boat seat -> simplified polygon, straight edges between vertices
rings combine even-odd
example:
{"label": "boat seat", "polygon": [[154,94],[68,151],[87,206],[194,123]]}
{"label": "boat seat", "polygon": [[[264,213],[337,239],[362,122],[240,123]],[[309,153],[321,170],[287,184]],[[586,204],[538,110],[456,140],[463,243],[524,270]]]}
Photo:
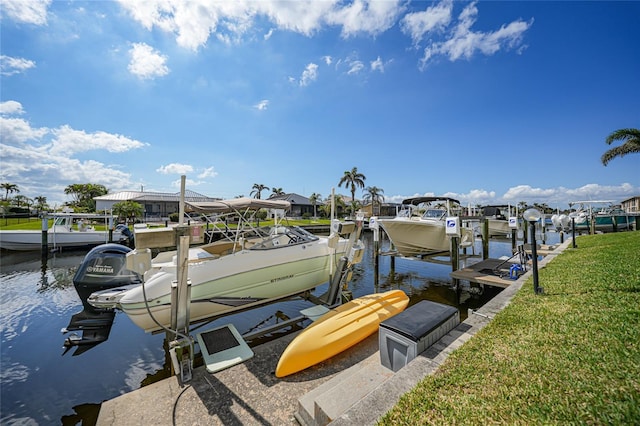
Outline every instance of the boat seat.
{"label": "boat seat", "polygon": [[201,246],[199,248],[204,251],[212,255],[223,256],[242,249],[239,243],[231,241],[218,241],[213,243]]}

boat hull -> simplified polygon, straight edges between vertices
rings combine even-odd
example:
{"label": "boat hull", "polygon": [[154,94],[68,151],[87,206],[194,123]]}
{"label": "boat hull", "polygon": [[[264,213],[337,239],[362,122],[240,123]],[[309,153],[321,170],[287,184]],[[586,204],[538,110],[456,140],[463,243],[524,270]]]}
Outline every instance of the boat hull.
{"label": "boat hull", "polygon": [[[75,232],[47,232],[48,248],[78,248],[95,246],[109,242],[109,233],[101,231]],[[40,250],[42,246],[42,231],[16,231],[4,230],[0,232],[0,249],[16,251],[31,251]],[[114,231],[112,234],[112,241],[119,241],[123,238],[120,232]]]}
{"label": "boat hull", "polygon": [[[239,310],[268,303],[304,292],[329,281],[332,268],[329,262],[335,263],[344,252],[344,245],[335,252],[325,242],[318,241],[308,244],[294,245],[265,253],[264,251],[244,250],[216,259],[190,263],[188,271],[190,283],[191,302],[189,310],[190,323],[230,313]],[[140,287],[127,291],[119,300],[117,307],[124,311],[135,324],[147,332],[159,331],[161,327],[155,321],[168,328],[171,324],[171,283],[176,279],[176,266],[163,266],[151,276],[146,278],[145,288]],[[148,309],[145,303],[145,293],[148,301]],[[153,317],[149,316],[149,309]]]}
{"label": "boat hull", "polygon": [[506,237],[510,235],[514,231],[510,228],[508,220],[502,219],[488,219],[489,233],[489,237]]}
{"label": "boat hull", "polygon": [[401,290],[392,290],[387,292],[368,295],[353,300],[327,312],[299,334],[287,347],[281,356],[276,369],[276,377],[283,377],[296,373],[330,358],[338,354],[360,342],[377,331],[381,322],[403,311],[409,303],[409,297]]}
{"label": "boat hull", "polygon": [[[451,251],[451,243],[446,233],[444,221],[430,221],[417,218],[399,218],[389,219],[377,219],[389,237],[396,250],[403,256],[419,256]],[[462,237],[460,243],[462,245],[470,245],[473,241],[473,231],[468,228],[462,228]]]}

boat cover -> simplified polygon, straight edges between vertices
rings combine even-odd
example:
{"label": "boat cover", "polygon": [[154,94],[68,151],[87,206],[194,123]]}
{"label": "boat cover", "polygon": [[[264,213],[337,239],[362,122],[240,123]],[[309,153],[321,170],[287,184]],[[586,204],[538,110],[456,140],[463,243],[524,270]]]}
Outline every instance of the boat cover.
{"label": "boat cover", "polygon": [[209,213],[219,213],[232,212],[241,210],[252,209],[257,210],[262,208],[271,209],[280,209],[289,210],[291,206],[290,202],[282,200],[266,200],[244,197],[225,200],[219,200],[207,202],[185,202],[185,205],[193,211]]}
{"label": "boat cover", "polygon": [[461,204],[458,200],[452,198],[446,197],[432,197],[423,196],[419,197],[415,197],[402,200],[402,204],[407,205],[417,205],[422,203],[426,203],[436,201],[450,201],[454,203]]}

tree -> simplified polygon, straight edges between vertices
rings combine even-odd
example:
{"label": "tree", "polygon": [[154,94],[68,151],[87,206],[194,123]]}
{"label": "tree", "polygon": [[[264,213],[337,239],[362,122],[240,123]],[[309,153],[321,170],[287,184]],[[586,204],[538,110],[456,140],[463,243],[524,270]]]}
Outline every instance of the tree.
{"label": "tree", "polygon": [[375,186],[365,188],[365,194],[363,198],[366,201],[370,201],[372,204],[372,215],[380,214],[379,208],[376,213],[376,202],[379,206],[384,200],[384,195],[383,197],[384,190]]}
{"label": "tree", "polygon": [[261,184],[257,184],[257,183],[253,185],[252,189],[253,189],[250,193],[250,195],[254,195],[254,198],[259,199],[261,199],[261,192],[264,190],[268,189],[268,186]]}
{"label": "tree", "polygon": [[277,196],[284,195],[285,193],[282,188],[278,188],[274,187],[272,189],[272,196]]}
{"label": "tree", "polygon": [[314,217],[317,217],[316,208],[316,206],[319,200],[321,200],[321,195],[315,192],[310,195],[309,200],[311,203],[313,207],[314,211]]}
{"label": "tree", "polygon": [[351,171],[345,171],[343,176],[340,180],[338,186],[340,187],[345,183],[345,187],[349,186],[351,192],[352,204],[355,203],[355,193],[357,187],[364,188],[364,181],[366,178],[365,176],[357,171],[357,167],[353,167]]}
{"label": "tree", "polygon": [[136,217],[142,216],[144,211],[143,206],[136,202],[129,200],[117,203],[112,206],[113,213],[117,215],[119,219],[122,218],[128,223],[131,222],[135,222]]}
{"label": "tree", "polygon": [[[320,206],[320,210],[323,212],[326,217],[330,217],[331,213],[331,196],[328,196],[325,200],[324,204]],[[340,210],[344,210],[346,206],[343,197],[339,195],[335,195],[335,203],[336,215]]]}
{"label": "tree", "polygon": [[67,204],[81,211],[95,211],[95,202],[94,197],[105,195],[108,193],[108,189],[102,185],[89,183],[85,184],[72,184],[66,187],[64,191],[66,195],[71,195],[74,200]]}
{"label": "tree", "polygon": [[606,166],[613,159],[617,157],[621,157],[631,153],[640,153],[640,129],[628,128],[626,129],[620,129],[613,132],[607,137],[605,141],[607,145],[611,145],[615,141],[624,141],[622,145],[609,149],[602,155],[601,160],[604,166]]}
{"label": "tree", "polygon": [[47,210],[49,207],[47,203],[47,201],[46,196],[45,196],[39,195],[41,196],[37,196],[34,198],[35,202],[35,206],[37,210],[38,214],[42,211]]}
{"label": "tree", "polygon": [[7,201],[9,193],[20,192],[18,187],[16,184],[8,183],[2,183],[0,186],[1,187],[5,190],[5,195],[4,200]]}
{"label": "tree", "polygon": [[22,195],[17,195],[13,200],[14,204],[18,207],[26,206],[28,208],[32,204],[33,200],[30,198],[26,196]]}

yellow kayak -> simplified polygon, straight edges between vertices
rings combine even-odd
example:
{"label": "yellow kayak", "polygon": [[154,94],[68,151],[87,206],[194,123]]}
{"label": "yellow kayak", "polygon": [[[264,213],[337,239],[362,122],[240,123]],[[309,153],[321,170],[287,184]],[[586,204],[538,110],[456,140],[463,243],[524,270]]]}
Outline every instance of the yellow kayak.
{"label": "yellow kayak", "polygon": [[401,290],[392,290],[387,292],[373,294],[361,297],[344,304],[324,314],[292,340],[281,356],[276,369],[276,377],[284,377],[302,370],[326,360],[358,343],[377,331],[381,322],[401,312],[407,307],[409,300],[408,296]]}

